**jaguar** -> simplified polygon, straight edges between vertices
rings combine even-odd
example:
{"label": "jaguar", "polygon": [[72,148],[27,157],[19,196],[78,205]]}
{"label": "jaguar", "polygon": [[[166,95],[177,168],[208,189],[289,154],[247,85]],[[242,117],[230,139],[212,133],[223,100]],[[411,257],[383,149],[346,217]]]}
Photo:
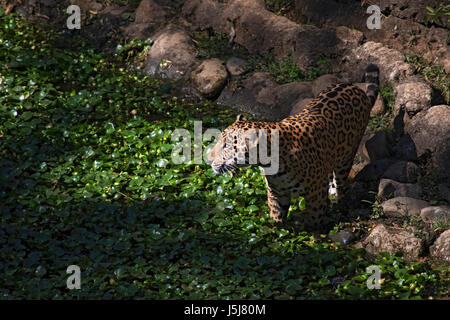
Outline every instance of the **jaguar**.
{"label": "jaguar", "polygon": [[[238,115],[236,121],[224,130],[208,156],[208,161],[216,174],[220,174],[253,164],[260,166],[264,174],[270,215],[275,221],[286,222],[292,196],[303,196],[306,202],[306,213],[303,221],[306,228],[312,230],[323,230],[324,221],[328,200],[330,181],[334,183],[338,199],[346,192],[348,176],[357,150],[370,118],[370,113],[379,91],[379,68],[371,62],[366,68],[364,74],[365,90],[352,84],[342,83],[321,92],[300,112],[276,122],[248,121],[242,115]],[[277,137],[278,151],[278,169],[275,173],[267,174],[267,164],[260,163],[258,158],[251,163],[249,155],[261,142],[261,137],[266,138],[266,147],[271,150],[271,143],[276,143],[273,137]],[[256,130],[266,132],[251,141],[249,135]]]}

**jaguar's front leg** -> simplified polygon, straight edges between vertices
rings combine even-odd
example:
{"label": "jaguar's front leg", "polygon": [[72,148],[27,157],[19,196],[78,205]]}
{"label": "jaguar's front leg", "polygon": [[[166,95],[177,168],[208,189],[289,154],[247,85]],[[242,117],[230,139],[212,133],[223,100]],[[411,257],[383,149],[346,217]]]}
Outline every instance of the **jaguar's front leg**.
{"label": "jaguar's front leg", "polygon": [[290,195],[276,193],[278,192],[271,187],[266,179],[267,188],[268,196],[268,204],[270,211],[270,215],[275,221],[280,222],[286,222],[287,218],[288,211],[290,206],[291,199]]}

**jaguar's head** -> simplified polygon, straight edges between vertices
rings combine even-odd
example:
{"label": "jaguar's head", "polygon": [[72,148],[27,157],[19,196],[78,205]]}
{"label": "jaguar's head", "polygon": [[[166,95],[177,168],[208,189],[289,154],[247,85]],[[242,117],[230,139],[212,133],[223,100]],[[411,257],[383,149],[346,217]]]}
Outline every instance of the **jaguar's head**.
{"label": "jaguar's head", "polygon": [[208,155],[207,159],[215,173],[219,175],[237,168],[249,165],[248,155],[249,153],[249,144],[251,144],[251,138],[249,141],[249,128],[247,128],[245,118],[241,115],[239,115],[234,123],[222,131],[221,137]]}

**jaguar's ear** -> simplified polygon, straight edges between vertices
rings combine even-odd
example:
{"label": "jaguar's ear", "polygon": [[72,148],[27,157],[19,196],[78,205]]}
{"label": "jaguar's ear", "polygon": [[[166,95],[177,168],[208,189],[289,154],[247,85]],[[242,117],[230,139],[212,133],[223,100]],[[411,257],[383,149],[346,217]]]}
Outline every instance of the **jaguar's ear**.
{"label": "jaguar's ear", "polygon": [[246,120],[242,114],[239,114],[237,117],[236,121],[245,121]]}

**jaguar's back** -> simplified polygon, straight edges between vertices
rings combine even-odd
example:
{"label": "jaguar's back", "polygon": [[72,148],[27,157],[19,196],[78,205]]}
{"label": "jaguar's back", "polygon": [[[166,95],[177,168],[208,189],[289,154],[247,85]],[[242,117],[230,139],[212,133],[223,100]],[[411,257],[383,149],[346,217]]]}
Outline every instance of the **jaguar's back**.
{"label": "jaguar's back", "polygon": [[288,134],[292,134],[296,139],[295,144],[300,144],[302,148],[314,148],[318,161],[320,158],[321,166],[327,166],[334,168],[337,163],[352,161],[357,148],[367,126],[369,119],[372,105],[370,100],[364,91],[357,87],[349,84],[339,84],[328,90],[321,93],[308,105],[299,113],[284,119],[281,122],[286,129]]}

